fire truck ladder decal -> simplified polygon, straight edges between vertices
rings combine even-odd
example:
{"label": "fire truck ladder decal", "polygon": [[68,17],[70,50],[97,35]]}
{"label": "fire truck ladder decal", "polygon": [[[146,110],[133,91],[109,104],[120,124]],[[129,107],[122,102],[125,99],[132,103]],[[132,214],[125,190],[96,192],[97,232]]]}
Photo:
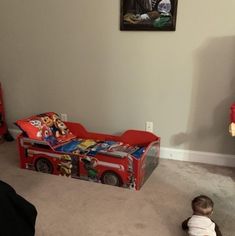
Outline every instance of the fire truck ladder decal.
{"label": "fire truck ladder decal", "polygon": [[47,152],[39,151],[29,149],[27,150],[28,154],[28,155],[39,154],[44,154],[44,155],[59,159],[61,159],[62,153],[61,155],[59,154],[55,154]]}
{"label": "fire truck ladder decal", "polygon": [[123,165],[111,163],[108,162],[98,161],[97,164],[103,166],[110,167],[118,169],[120,169],[120,171],[124,171],[124,169]]}
{"label": "fire truck ladder decal", "polygon": [[25,148],[31,147],[30,146],[30,144],[32,144],[36,143],[41,144],[48,145],[45,141],[35,140],[37,141],[27,138],[22,138],[20,141],[21,146]]}

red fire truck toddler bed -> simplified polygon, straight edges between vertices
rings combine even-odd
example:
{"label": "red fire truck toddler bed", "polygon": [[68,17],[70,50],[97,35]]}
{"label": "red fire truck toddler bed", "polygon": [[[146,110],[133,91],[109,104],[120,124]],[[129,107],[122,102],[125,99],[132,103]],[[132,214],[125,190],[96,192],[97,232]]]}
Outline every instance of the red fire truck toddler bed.
{"label": "red fire truck toddler bed", "polygon": [[32,116],[28,118],[16,121],[16,125],[21,128],[23,132],[17,137],[18,148],[20,157],[20,163],[22,168],[58,175],[92,181],[105,184],[139,190],[157,166],[159,161],[160,143],[160,138],[152,133],[138,130],[127,130],[121,136],[89,132],[80,123],[66,122],[62,122],[57,114],[53,112],[49,112],[38,115]]}

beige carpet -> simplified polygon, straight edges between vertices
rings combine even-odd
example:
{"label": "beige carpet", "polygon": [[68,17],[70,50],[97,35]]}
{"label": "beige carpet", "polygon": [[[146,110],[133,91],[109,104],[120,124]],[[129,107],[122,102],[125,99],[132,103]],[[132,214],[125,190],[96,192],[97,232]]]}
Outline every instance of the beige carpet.
{"label": "beige carpet", "polygon": [[144,236],[181,236],[185,235],[180,228],[181,221],[191,215],[190,203],[191,199],[198,194],[205,194],[211,196],[215,203],[215,211],[213,218],[220,227],[224,236],[231,236],[235,235],[235,169],[195,164],[169,160],[161,160],[159,165],[140,191],[132,191],[120,188],[57,176],[49,175],[21,169],[18,166],[18,155],[15,142],[6,143],[0,144],[0,179],[8,183],[14,187],[18,193],[34,204],[38,210],[38,214],[36,226],[36,236]]}

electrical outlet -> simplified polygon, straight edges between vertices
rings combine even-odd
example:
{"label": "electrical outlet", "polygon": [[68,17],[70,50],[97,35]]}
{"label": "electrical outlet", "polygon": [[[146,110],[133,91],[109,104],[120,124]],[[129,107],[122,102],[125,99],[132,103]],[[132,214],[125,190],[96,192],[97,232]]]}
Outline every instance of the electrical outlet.
{"label": "electrical outlet", "polygon": [[61,112],[61,120],[64,121],[68,121],[68,117],[67,114],[62,114]]}
{"label": "electrical outlet", "polygon": [[145,124],[145,130],[149,132],[153,132],[153,122],[147,121]]}

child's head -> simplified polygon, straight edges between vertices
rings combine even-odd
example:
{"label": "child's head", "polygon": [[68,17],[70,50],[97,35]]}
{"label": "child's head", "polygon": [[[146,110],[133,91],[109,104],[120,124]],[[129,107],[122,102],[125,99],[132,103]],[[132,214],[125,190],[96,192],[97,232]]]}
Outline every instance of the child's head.
{"label": "child's head", "polygon": [[213,202],[210,198],[204,195],[202,195],[195,197],[192,201],[192,207],[194,214],[199,215],[206,216],[210,216],[212,214],[213,210],[214,203]]}

